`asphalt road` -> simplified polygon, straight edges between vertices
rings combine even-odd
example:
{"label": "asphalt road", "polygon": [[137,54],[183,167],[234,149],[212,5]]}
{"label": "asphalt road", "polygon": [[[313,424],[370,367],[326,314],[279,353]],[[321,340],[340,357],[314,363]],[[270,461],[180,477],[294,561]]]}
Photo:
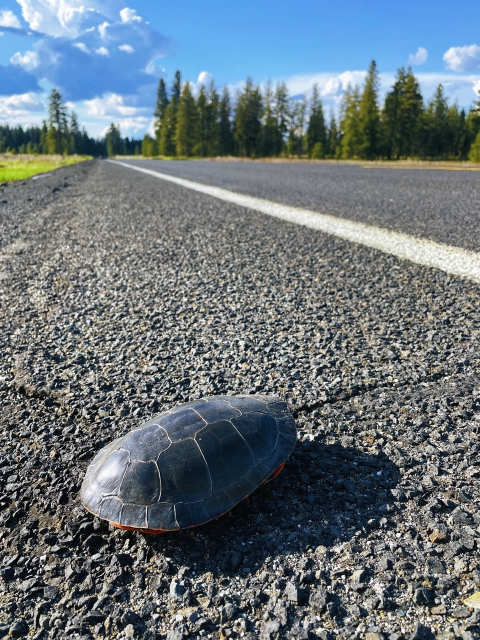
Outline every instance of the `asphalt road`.
{"label": "asphalt road", "polygon": [[394,169],[342,164],[262,163],[191,161],[127,160],[126,162],[176,176],[269,200],[358,221],[473,250],[480,251],[480,172],[421,169]]}
{"label": "asphalt road", "polygon": [[[233,205],[116,165],[98,161],[59,170],[50,177],[3,187],[0,246],[0,525],[0,634],[35,638],[92,637],[185,638],[189,637],[415,639],[478,638],[480,618],[467,598],[480,591],[480,543],[479,442],[480,420],[479,285]],[[278,394],[285,398],[298,422],[299,442],[283,473],[225,516],[198,529],[155,537],[116,531],[83,511],[77,495],[87,464],[102,445],[172,405],[207,395],[228,393]],[[206,172],[231,172],[219,186],[314,209],[315,188],[303,192],[299,184],[316,184],[309,167],[291,166],[290,184],[297,183],[297,196],[287,196],[288,166],[161,163],[163,172],[189,171],[182,176],[202,182]],[[339,216],[362,181],[364,186],[355,215],[382,218],[367,183],[387,182],[399,194],[410,175],[328,166],[339,184]],[[410,195],[401,229],[405,232],[415,209],[424,211],[422,223],[430,234],[438,232],[436,200],[423,204]],[[463,199],[456,232],[465,247],[476,222]],[[415,181],[468,183],[473,191],[473,177],[424,171]],[[348,173],[360,175],[348,187]],[[234,172],[245,176],[234,185]]]}

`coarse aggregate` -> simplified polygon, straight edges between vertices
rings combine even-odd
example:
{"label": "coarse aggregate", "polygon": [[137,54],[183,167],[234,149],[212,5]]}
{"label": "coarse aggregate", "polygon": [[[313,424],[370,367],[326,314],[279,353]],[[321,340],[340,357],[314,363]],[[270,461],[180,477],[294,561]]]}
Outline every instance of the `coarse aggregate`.
{"label": "coarse aggregate", "polygon": [[[191,638],[424,640],[473,640],[480,637],[480,612],[474,594],[480,591],[479,427],[480,419],[479,287],[469,282],[259,214],[102,161],[59,170],[47,178],[2,188],[7,203],[0,247],[0,508],[0,637],[63,638],[136,638],[176,640]],[[272,393],[285,398],[298,423],[299,441],[283,472],[222,518],[195,529],[155,537],[113,529],[81,508],[78,493],[86,467],[100,447],[165,409],[209,394]]]}
{"label": "coarse aggregate", "polygon": [[127,163],[268,200],[353,220],[480,252],[480,172],[474,171],[419,169],[395,169],[348,164],[244,162],[229,161],[225,162],[197,161],[126,160]]}

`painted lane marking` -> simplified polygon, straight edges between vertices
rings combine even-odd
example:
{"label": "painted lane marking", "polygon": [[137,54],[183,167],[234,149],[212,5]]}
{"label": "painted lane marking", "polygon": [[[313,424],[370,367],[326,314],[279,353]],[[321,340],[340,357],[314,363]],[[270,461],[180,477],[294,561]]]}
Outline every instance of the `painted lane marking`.
{"label": "painted lane marking", "polygon": [[480,254],[457,247],[451,246],[366,224],[257,198],[213,186],[203,184],[114,160],[107,160],[109,162],[165,180],[195,191],[296,224],[302,225],[345,240],[371,248],[420,265],[436,268],[450,274],[467,278],[480,284]]}

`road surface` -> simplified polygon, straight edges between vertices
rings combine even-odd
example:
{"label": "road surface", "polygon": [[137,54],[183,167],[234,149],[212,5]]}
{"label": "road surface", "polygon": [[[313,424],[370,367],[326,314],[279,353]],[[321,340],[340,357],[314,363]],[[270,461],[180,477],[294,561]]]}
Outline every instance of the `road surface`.
{"label": "road surface", "polygon": [[[0,392],[2,428],[0,432],[0,603],[2,632],[39,637],[116,637],[373,638],[474,637],[478,616],[464,601],[480,589],[479,429],[480,421],[479,286],[475,283],[241,207],[111,163],[98,161],[58,170],[49,177],[4,187],[1,195],[0,278]],[[82,510],[77,493],[87,464],[102,445],[172,405],[209,394],[243,393],[279,394],[286,398],[298,422],[299,443],[281,475],[219,520],[198,529],[156,537],[114,531]],[[476,173],[375,170],[338,166],[189,163],[141,165],[239,192],[389,228],[470,249],[478,248],[478,199],[468,204],[479,184]]]}

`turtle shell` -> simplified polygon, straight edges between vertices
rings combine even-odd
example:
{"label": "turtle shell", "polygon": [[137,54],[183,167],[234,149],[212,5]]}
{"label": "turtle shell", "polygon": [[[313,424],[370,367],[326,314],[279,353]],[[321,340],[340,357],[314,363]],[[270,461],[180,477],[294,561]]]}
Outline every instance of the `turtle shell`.
{"label": "turtle shell", "polygon": [[81,502],[92,513],[121,527],[154,532],[177,530],[202,524],[225,513],[281,468],[296,444],[296,424],[285,402],[276,397],[247,395],[209,397],[185,404],[161,414],[124,436],[105,446],[96,456],[88,467],[81,489]]}

